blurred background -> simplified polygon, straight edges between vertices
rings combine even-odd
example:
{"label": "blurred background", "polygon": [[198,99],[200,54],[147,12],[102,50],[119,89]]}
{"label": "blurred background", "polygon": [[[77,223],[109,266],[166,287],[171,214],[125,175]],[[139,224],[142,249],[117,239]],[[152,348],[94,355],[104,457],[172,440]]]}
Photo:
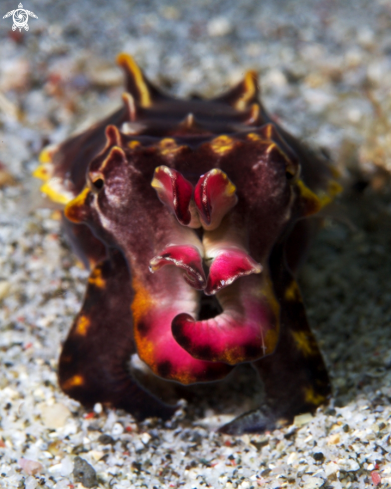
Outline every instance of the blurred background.
{"label": "blurred background", "polygon": [[[128,51],[156,84],[179,96],[196,93],[212,96],[239,79],[247,69],[259,70],[264,102],[271,113],[293,133],[327,149],[338,162],[371,171],[373,166],[391,169],[391,155],[389,129],[391,73],[391,4],[386,0],[369,1],[305,0],[294,2],[282,0],[196,1],[87,1],[68,3],[33,0],[23,7],[36,13],[39,19],[29,18],[29,31],[11,30],[12,17],[0,21],[0,116],[2,141],[0,150],[2,157],[20,178],[20,161],[28,161],[28,144],[36,152],[46,140],[57,141],[117,106],[122,88],[122,74],[115,64],[115,55],[121,51]],[[16,8],[16,0],[1,0],[2,15]],[[23,142],[17,135],[23,130]]]}

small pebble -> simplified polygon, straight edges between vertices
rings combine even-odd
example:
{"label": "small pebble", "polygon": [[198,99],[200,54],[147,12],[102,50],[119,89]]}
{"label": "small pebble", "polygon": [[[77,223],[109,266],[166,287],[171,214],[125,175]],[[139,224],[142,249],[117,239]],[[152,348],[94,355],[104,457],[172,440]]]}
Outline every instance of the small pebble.
{"label": "small pebble", "polygon": [[330,445],[334,444],[338,444],[340,441],[340,435],[338,433],[330,436],[327,443]]}
{"label": "small pebble", "polygon": [[43,423],[46,427],[54,429],[63,427],[71,414],[68,408],[64,405],[60,403],[54,403],[56,404],[43,406],[41,412],[41,418]]}
{"label": "small pebble", "polygon": [[114,438],[107,434],[103,434],[98,437],[98,442],[104,445],[114,444],[115,442]]}
{"label": "small pebble", "polygon": [[95,404],[93,409],[96,414],[101,414],[103,410],[102,404],[101,403],[97,403]]}
{"label": "small pebble", "polygon": [[340,469],[339,465],[333,461],[327,464],[325,468],[325,473],[327,477],[330,477],[335,475]]}
{"label": "small pebble", "polygon": [[8,281],[2,280],[0,282],[0,301],[7,297],[11,289],[11,285]]}
{"label": "small pebble", "polygon": [[314,460],[318,462],[322,462],[324,459],[325,458],[323,453],[321,452],[315,452],[313,455]]}
{"label": "small pebble", "polygon": [[140,438],[143,444],[147,445],[151,439],[151,435],[148,433],[146,432],[142,434]]}
{"label": "small pebble", "polygon": [[73,467],[72,461],[70,457],[64,457],[62,461],[61,460],[60,474],[61,476],[66,477],[70,475],[72,473]]}
{"label": "small pebble", "polygon": [[115,436],[119,436],[123,434],[124,430],[124,428],[122,424],[120,423],[115,423],[113,426],[112,431],[112,435]]}
{"label": "small pebble", "polygon": [[31,476],[30,476],[26,478],[25,482],[24,489],[36,489],[38,485],[38,481],[35,477]]}
{"label": "small pebble", "polygon": [[81,458],[82,457],[77,456],[74,460],[73,477],[74,475],[75,482],[80,482],[83,486],[87,488],[96,487],[98,483],[95,470],[88,462]]}
{"label": "small pebble", "polygon": [[322,486],[323,486],[325,481],[321,478],[317,477],[308,477],[305,481],[304,486],[303,484],[303,489],[316,489]]}
{"label": "small pebble", "polygon": [[381,478],[378,472],[374,471],[372,472],[371,473],[371,477],[372,481],[375,486],[379,485],[381,482]]}
{"label": "small pebble", "polygon": [[310,413],[306,413],[299,415],[295,416],[294,420],[294,424],[296,427],[300,427],[303,426],[313,420],[313,415]]}
{"label": "small pebble", "polygon": [[23,470],[26,474],[30,475],[34,475],[40,472],[42,472],[43,468],[42,464],[40,462],[32,460],[22,458],[18,460],[18,464]]}
{"label": "small pebble", "polygon": [[225,36],[226,35],[231,31],[231,25],[228,19],[224,17],[217,17],[211,20],[210,20],[208,24],[207,25],[208,34],[213,37]]}

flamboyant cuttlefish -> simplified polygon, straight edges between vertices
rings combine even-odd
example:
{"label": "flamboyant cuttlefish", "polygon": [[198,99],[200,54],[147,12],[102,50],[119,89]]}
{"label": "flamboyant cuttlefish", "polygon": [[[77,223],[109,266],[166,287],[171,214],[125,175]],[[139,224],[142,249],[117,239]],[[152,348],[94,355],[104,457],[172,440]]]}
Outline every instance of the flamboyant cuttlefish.
{"label": "flamboyant cuttlefish", "polygon": [[250,361],[264,383],[265,399],[259,409],[243,415],[220,430],[231,433],[262,431],[292,420],[295,415],[314,410],[330,396],[330,383],[321,354],[308,325],[298,286],[293,275],[307,248],[317,222],[309,218],[330,201],[338,188],[329,165],[272,121],[260,103],[256,73],[248,72],[241,83],[217,98],[179,100],[162,93],[150,83],[130,56],[121,53],[117,62],[125,70],[126,82],[122,108],[84,132],[42,152],[35,175],[45,181],[42,191],[55,201],[65,204],[63,225],[77,253],[91,270],[84,302],[65,343],[59,360],[59,383],[65,392],[87,406],[99,402],[125,409],[139,419],[151,416],[170,417],[174,408],[163,403],[131,377],[129,365],[130,357],[135,354],[147,365],[151,376],[184,384],[216,381],[227,376],[237,364]]}

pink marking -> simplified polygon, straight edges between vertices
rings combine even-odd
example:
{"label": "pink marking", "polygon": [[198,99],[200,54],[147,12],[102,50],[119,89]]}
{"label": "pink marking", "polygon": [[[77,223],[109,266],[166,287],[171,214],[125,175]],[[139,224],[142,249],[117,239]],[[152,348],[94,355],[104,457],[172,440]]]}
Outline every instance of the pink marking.
{"label": "pink marking", "polygon": [[172,322],[172,333],[177,342],[196,359],[223,362],[232,365],[239,363],[253,361],[272,352],[275,346],[275,341],[267,341],[267,333],[274,331],[276,339],[278,323],[277,311],[273,308],[269,298],[262,291],[263,285],[260,277],[253,276],[245,278],[241,281],[222,291],[217,296],[223,309],[222,314],[207,320],[196,321],[190,314],[184,313],[177,315]]}
{"label": "pink marking", "polygon": [[195,188],[194,195],[195,202],[199,212],[203,227],[208,230],[216,229],[225,215],[237,204],[237,197],[235,191],[235,187],[224,172],[218,169],[213,169],[201,176]]}
{"label": "pink marking", "polygon": [[192,209],[191,200],[192,202],[193,187],[191,183],[182,176],[180,172],[165,166],[160,166],[155,169],[154,177],[151,184],[154,187],[161,202],[168,207],[182,225],[194,227],[199,227],[198,215]]}
{"label": "pink marking", "polygon": [[170,246],[165,249],[157,256],[150,261],[150,271],[153,273],[166,265],[174,265],[184,270],[184,278],[187,283],[198,290],[204,289],[206,284],[206,280],[202,265],[202,258],[197,248],[190,245],[179,245],[175,246]]}
{"label": "pink marking", "polygon": [[[170,380],[177,381],[183,384],[199,382],[205,382],[218,380],[223,378],[231,371],[232,367],[223,363],[206,361],[196,359],[181,347],[173,337],[171,331],[171,323],[173,319],[179,312],[178,307],[174,306],[161,307],[159,303],[157,308],[153,307],[142,320],[142,328],[135,336],[140,358],[146,362],[157,376]],[[149,346],[146,351],[143,347],[145,339]],[[136,325],[136,332],[139,326]]]}
{"label": "pink marking", "polygon": [[262,266],[250,257],[245,251],[238,249],[228,249],[222,250],[213,261],[211,265],[205,291],[206,295],[212,295],[231,284],[236,280],[241,277],[252,274],[259,274],[262,270]]}

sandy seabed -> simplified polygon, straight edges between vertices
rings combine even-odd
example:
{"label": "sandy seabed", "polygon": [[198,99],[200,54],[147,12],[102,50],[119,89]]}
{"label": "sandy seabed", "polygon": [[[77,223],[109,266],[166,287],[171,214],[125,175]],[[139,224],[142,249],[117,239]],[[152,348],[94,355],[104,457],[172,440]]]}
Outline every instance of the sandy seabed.
{"label": "sandy seabed", "polygon": [[[81,468],[79,456],[92,467],[83,484],[117,488],[277,488],[281,487],[340,488],[391,487],[391,444],[390,440],[391,398],[391,197],[387,173],[391,168],[391,6],[387,0],[215,1],[76,2],[70,4],[37,0],[25,6],[40,18],[29,18],[29,32],[11,31],[12,18],[0,20],[0,363],[0,486],[6,488],[71,488],[81,486],[73,477],[74,466]],[[164,424],[156,419],[136,424],[130,415],[96,406],[91,413],[63,394],[57,386],[56,367],[61,344],[81,303],[87,277],[63,240],[54,209],[39,195],[39,183],[31,177],[40,150],[48,143],[56,143],[115,109],[120,103],[122,76],[113,59],[120,50],[130,52],[156,84],[181,97],[197,92],[210,97],[237,81],[247,69],[258,69],[265,106],[284,127],[312,145],[327,151],[340,169],[347,190],[327,217],[300,277],[309,318],[331,372],[334,394],[329,406],[298,420],[294,426],[262,435],[227,436],[215,433],[215,428],[252,405],[260,392],[224,389],[212,400],[200,393],[198,403],[182,404],[173,420]],[[15,0],[1,2],[2,15],[16,7]],[[246,368],[241,375],[254,379]]]}

